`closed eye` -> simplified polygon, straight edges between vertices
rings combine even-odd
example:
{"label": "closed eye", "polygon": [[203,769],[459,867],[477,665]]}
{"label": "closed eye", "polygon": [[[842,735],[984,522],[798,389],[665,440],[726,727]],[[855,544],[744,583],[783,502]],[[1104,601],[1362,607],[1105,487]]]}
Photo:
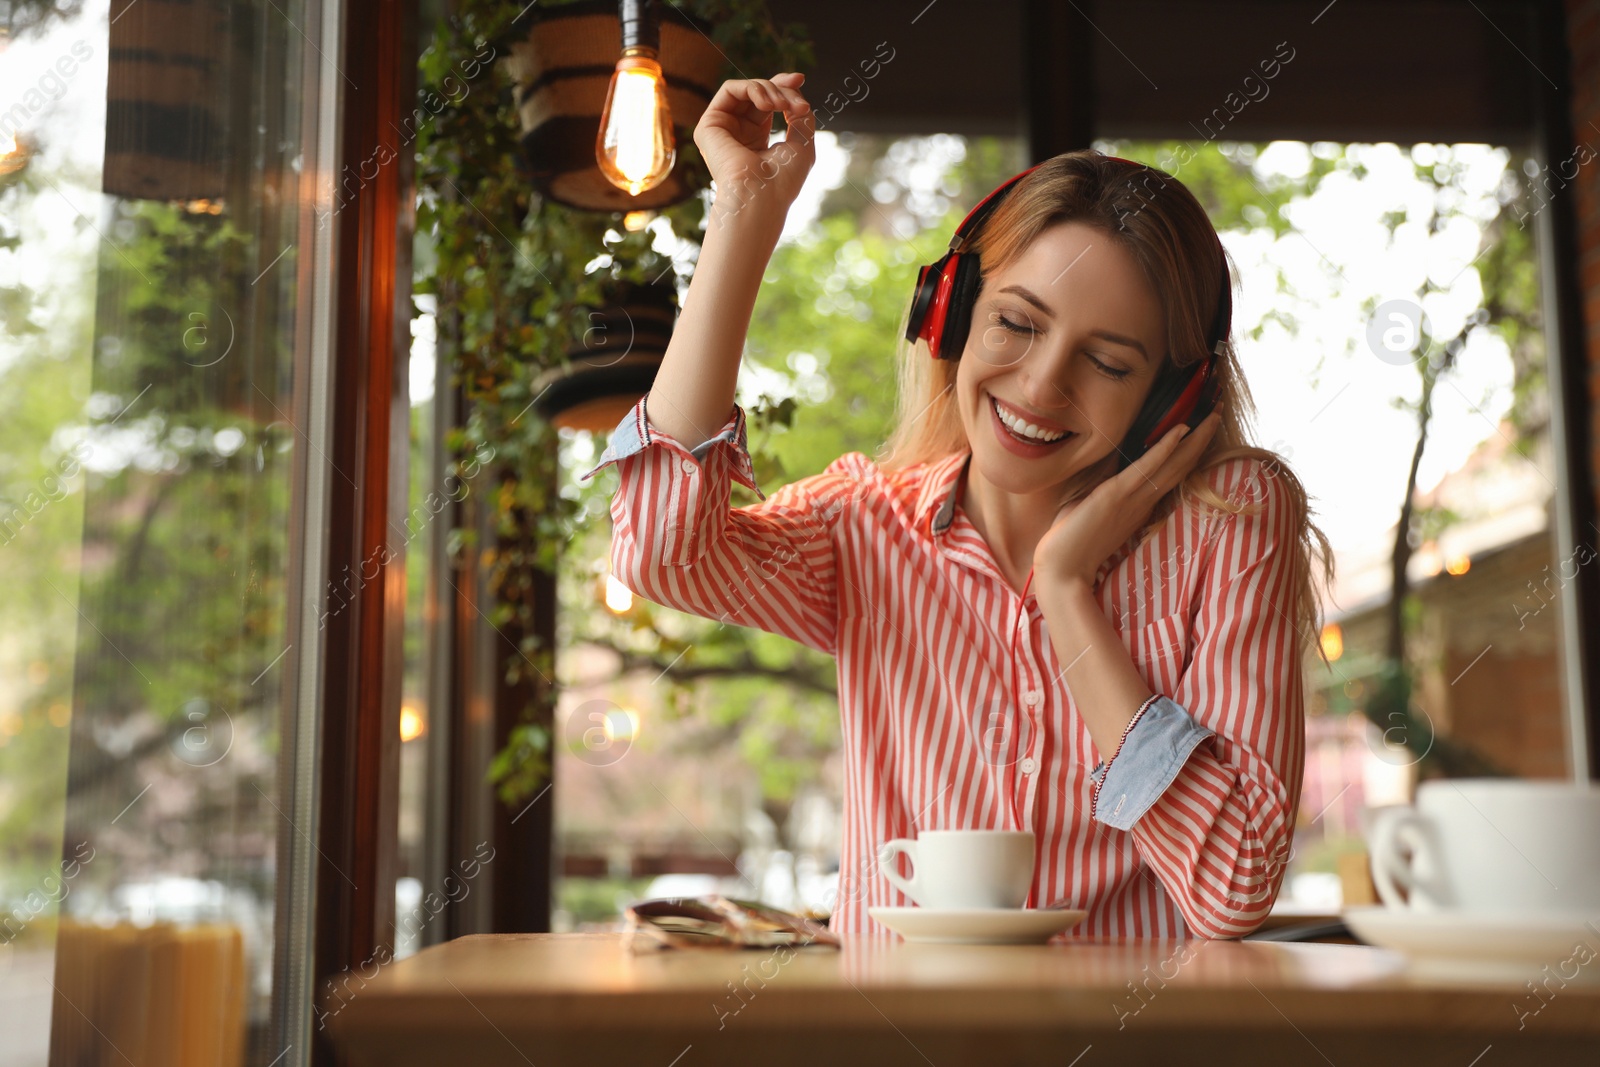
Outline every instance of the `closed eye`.
{"label": "closed eye", "polygon": [[1096,358],[1092,353],[1088,353],[1090,359],[1096,366],[1110,377],[1114,379],[1121,379],[1127,377],[1131,371],[1109,365]]}
{"label": "closed eye", "polygon": [[[1132,371],[1113,366],[1104,362],[1093,353],[1086,353],[1093,364],[1110,378],[1117,380],[1127,377]],[[1021,335],[1031,335],[1036,332],[1032,327],[1011,321],[1002,314],[996,314],[996,323],[1010,333]]]}

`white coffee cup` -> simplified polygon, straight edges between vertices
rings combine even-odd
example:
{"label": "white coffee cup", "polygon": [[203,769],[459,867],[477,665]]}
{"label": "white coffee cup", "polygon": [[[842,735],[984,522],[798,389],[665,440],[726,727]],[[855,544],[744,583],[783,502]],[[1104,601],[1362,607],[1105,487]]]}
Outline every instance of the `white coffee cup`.
{"label": "white coffee cup", "polygon": [[[918,905],[931,908],[1022,908],[1034,874],[1034,836],[1031,831],[975,830],[931,830],[921,832],[916,839],[894,839],[881,846],[878,857],[885,877]],[[896,869],[897,857],[903,853],[911,863],[911,877],[902,877]]]}
{"label": "white coffee cup", "polygon": [[1369,841],[1373,880],[1383,902],[1390,907],[1432,911],[1452,909],[1533,914],[1564,911],[1600,914],[1600,786],[1565,782],[1483,778],[1428,780],[1418,787],[1415,806],[1397,805],[1373,810]]}

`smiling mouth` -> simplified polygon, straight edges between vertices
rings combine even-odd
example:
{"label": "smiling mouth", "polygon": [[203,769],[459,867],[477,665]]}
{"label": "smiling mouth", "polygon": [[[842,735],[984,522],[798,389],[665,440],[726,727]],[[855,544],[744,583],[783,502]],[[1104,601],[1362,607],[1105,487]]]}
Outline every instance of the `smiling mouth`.
{"label": "smiling mouth", "polygon": [[992,410],[1010,435],[1018,441],[1034,445],[1058,444],[1076,435],[1070,431],[1050,434],[1010,414],[1000,407],[996,398],[990,394],[990,402]]}

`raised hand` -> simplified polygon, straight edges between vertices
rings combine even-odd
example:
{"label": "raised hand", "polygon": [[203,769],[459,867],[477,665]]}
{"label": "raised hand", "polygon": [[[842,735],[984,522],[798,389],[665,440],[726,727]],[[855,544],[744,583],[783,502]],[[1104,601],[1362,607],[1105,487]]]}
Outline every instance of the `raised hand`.
{"label": "raised hand", "polygon": [[[737,210],[756,202],[785,214],[795,199],[815,161],[815,115],[799,89],[805,75],[795,72],[777,74],[771,79],[728,80],[722,84],[697,123],[693,137],[717,186],[717,202],[720,211]],[[769,146],[774,112],[783,111],[787,125],[785,140]]]}

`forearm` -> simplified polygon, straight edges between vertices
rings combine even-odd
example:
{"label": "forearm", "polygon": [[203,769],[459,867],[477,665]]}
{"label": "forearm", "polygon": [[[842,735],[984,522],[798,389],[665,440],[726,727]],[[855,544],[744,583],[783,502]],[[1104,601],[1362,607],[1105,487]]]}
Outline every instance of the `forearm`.
{"label": "forearm", "polygon": [[[1272,766],[1222,740],[1215,751],[1198,743],[1213,736],[1213,730],[1197,727],[1173,694],[1164,694],[1127,739],[1137,750],[1119,754],[1100,783],[1096,820],[1131,833],[1137,848],[1179,907],[1190,930],[1204,937],[1237,937],[1254,929],[1273,902],[1292,834],[1293,812],[1286,783],[1280,783]],[[1044,582],[1037,594],[1067,685],[1103,762],[1112,760],[1135,713],[1152,693],[1089,587],[1080,580],[1068,584]],[[1277,684],[1275,691],[1294,697],[1293,679]],[[1180,684],[1176,697],[1190,701],[1193,695]]]}
{"label": "forearm", "polygon": [[683,307],[649,395],[647,406],[650,422],[691,449],[707,440],[726,422],[732,410],[742,352],[760,283],[783,228],[787,208],[753,200],[737,211],[709,210],[706,235]]}
{"label": "forearm", "polygon": [[1134,666],[1131,657],[1088,585],[1078,580],[1058,581],[1041,581],[1037,596],[1058,661],[1063,665],[1062,677],[1102,759],[1110,760],[1135,712],[1153,692]]}
{"label": "forearm", "polygon": [[[740,409],[697,456],[657,427],[644,436],[643,400],[620,421],[598,463],[582,479],[609,465],[617,465],[620,477],[611,504],[612,533],[610,557],[611,573],[633,592],[656,603],[705,618],[777,633],[829,655],[834,654],[838,613],[834,529],[857,499],[866,474],[856,453],[840,458],[822,473],[796,479],[767,497],[755,482]],[[735,481],[754,492],[759,502],[730,509],[729,491]]]}
{"label": "forearm", "polygon": [[1297,806],[1287,795],[1288,785],[1267,767],[1242,768],[1202,746],[1193,751],[1161,797],[1129,829],[1136,846],[1180,909],[1190,930],[1202,937],[1241,937],[1257,928],[1274,903],[1290,857]]}

